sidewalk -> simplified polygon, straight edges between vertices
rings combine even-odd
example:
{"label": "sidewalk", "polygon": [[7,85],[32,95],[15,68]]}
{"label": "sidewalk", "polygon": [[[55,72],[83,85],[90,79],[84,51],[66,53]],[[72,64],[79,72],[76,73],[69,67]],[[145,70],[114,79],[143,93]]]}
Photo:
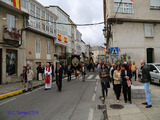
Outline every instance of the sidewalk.
{"label": "sidewalk", "polygon": [[[106,101],[107,108],[108,120],[160,120],[160,86],[151,84],[150,86],[151,90],[152,108],[147,109],[146,107],[145,109],[145,105],[142,105],[142,102],[145,102],[145,99],[132,99],[132,104],[126,103],[124,103],[123,96],[123,94],[121,94],[121,98],[120,103],[117,103],[116,101],[116,97],[113,92],[113,88],[112,87],[109,89],[109,93],[108,98]],[[124,108],[122,109],[113,109],[109,106],[112,104],[119,104],[124,106]],[[136,86],[143,86],[143,83],[141,83],[138,81],[133,81],[133,85]]]}

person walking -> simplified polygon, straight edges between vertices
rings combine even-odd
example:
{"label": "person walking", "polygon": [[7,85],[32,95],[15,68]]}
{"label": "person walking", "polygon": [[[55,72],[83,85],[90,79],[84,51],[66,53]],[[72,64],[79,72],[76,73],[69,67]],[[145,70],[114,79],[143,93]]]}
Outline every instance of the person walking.
{"label": "person walking", "polygon": [[47,63],[47,65],[45,69],[45,90],[50,90],[51,89],[52,81],[52,68],[50,67],[50,63]]}
{"label": "person walking", "polygon": [[57,91],[61,92],[62,88],[62,78],[63,70],[60,64],[59,62],[55,71],[56,75],[56,82],[58,89]]}
{"label": "person walking", "polygon": [[51,62],[52,74],[52,81],[54,77],[54,66]]}
{"label": "person walking", "polygon": [[115,88],[114,80],[113,76],[114,72],[116,69],[116,64],[113,64],[113,66],[110,70],[110,77],[112,82],[114,94],[116,95]]}
{"label": "person walking", "polygon": [[135,61],[134,60],[131,68],[133,75],[134,77],[135,75],[135,82],[137,78],[137,68],[138,70],[136,63],[135,65]]}
{"label": "person walking", "polygon": [[99,62],[98,67],[98,72],[102,71],[101,70],[101,64]]}
{"label": "person walking", "polygon": [[29,85],[31,90],[30,91],[34,90],[33,89],[33,85],[32,81],[33,83],[34,74],[32,70],[31,70],[29,66],[27,68],[27,92],[29,89]]}
{"label": "person walking", "polygon": [[43,81],[45,77],[44,73],[45,71],[45,67],[43,66],[42,66],[42,79]]}
{"label": "person walking", "polygon": [[85,81],[86,69],[84,64],[82,64],[82,69],[81,67],[82,75],[83,83]]}
{"label": "person walking", "polygon": [[71,79],[72,69],[70,64],[68,64],[67,69],[68,81],[68,82],[72,80]]}
{"label": "person walking", "polygon": [[[108,93],[108,89],[110,86],[108,76],[109,76],[109,72],[107,68],[106,70],[104,63],[102,66],[102,68],[99,74],[99,75],[101,79],[102,95],[103,95],[103,96],[101,100],[105,100],[106,96],[107,98]],[[106,95],[105,93],[106,91]]]}
{"label": "person walking", "polygon": [[151,77],[149,69],[150,68],[146,65],[144,60],[141,60],[141,64],[142,74],[142,81],[144,84],[146,97],[146,101],[143,103],[141,104],[146,105],[147,105],[146,108],[151,108],[152,106],[151,94],[149,88],[150,83],[151,81]]}
{"label": "person walking", "polygon": [[79,70],[77,68],[75,71],[76,82],[77,82],[79,78],[78,79],[79,75]]}
{"label": "person walking", "polygon": [[23,87],[26,88],[27,78],[27,71],[26,66],[23,66],[23,68],[22,78],[23,82]]}
{"label": "person walking", "polygon": [[41,65],[39,64],[36,70],[37,70],[37,80],[39,80],[39,74],[41,71]]}
{"label": "person walking", "polygon": [[122,83],[123,87],[123,91],[124,99],[125,103],[127,103],[127,99],[131,105],[132,104],[131,97],[131,81],[132,75],[130,69],[127,69],[127,65],[125,64],[123,64],[121,68],[122,68],[121,75]]}
{"label": "person walking", "polygon": [[115,90],[117,101],[118,104],[119,102],[121,90],[121,82],[122,84],[121,74],[120,65],[118,65],[117,64],[116,69],[114,72],[113,78],[114,80]]}

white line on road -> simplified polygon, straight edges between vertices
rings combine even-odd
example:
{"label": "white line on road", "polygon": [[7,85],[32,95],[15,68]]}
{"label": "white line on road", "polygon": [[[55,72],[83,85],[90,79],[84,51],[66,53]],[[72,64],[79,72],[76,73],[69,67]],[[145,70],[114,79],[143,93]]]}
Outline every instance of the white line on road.
{"label": "white line on road", "polygon": [[93,108],[90,108],[88,119],[89,120],[93,120],[93,116],[94,110]]}
{"label": "white line on road", "polygon": [[95,79],[98,79],[96,80],[100,79],[99,75],[97,75]]}
{"label": "white line on road", "polygon": [[96,80],[84,80],[87,82],[96,82]]}
{"label": "white line on road", "polygon": [[91,79],[94,75],[90,75],[87,79]]}
{"label": "white line on road", "polygon": [[15,100],[17,98],[13,98],[0,104],[0,106],[11,101]]}
{"label": "white line on road", "polygon": [[92,101],[95,101],[96,96],[95,92],[94,95],[92,97]]}
{"label": "white line on road", "polygon": [[97,86],[95,86],[95,93],[97,90]]}

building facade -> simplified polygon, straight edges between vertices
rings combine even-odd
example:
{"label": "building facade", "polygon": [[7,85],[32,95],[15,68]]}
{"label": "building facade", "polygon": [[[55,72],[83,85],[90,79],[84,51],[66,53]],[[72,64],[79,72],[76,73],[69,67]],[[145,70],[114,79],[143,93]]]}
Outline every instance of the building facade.
{"label": "building facade", "polygon": [[100,63],[105,62],[105,48],[101,46],[95,46],[91,48],[91,52],[94,54],[92,56],[94,63]]}
{"label": "building facade", "polygon": [[[24,29],[25,24],[26,24],[24,19],[26,15],[27,17],[28,15],[27,10],[23,3],[22,5],[17,7],[13,5],[13,1],[9,0],[8,1],[4,0],[0,0],[0,84],[4,84],[9,83],[16,82],[21,79],[19,79],[23,69],[23,67],[25,64],[25,46],[24,42],[26,39]],[[20,2],[22,3],[25,1],[23,0]]]}
{"label": "building facade", "polygon": [[39,64],[42,66],[46,66],[46,62],[53,63],[55,62],[54,57],[54,49],[55,49],[54,45],[54,41],[55,41],[57,37],[56,28],[56,24],[54,23],[57,19],[58,17],[53,13],[47,9],[41,4],[38,2],[34,0],[30,0],[28,6],[29,20],[26,22],[28,23],[25,30],[26,30],[26,44],[25,42],[26,48],[26,62],[29,63],[34,72],[36,73],[36,69]]}
{"label": "building facade", "polygon": [[[57,24],[56,28],[57,27],[56,31],[57,30],[56,38],[57,38],[54,43],[55,45],[56,52],[55,53],[55,59],[56,61],[60,61],[62,65],[63,64],[67,64],[68,52],[66,51],[70,49],[71,48],[67,49],[68,45],[68,25],[62,24]],[[60,23],[66,23],[66,24],[68,23],[69,25],[68,18],[69,20],[69,15],[59,7],[57,6],[48,6],[50,7],[45,7],[53,13],[57,15],[58,17],[57,22]]]}
{"label": "building facade", "polygon": [[[142,59],[147,60],[145,61],[149,63],[156,62],[160,62],[160,55],[159,57],[158,53],[160,50],[160,45],[159,47],[160,41],[160,11],[160,1],[158,0],[147,0],[143,1],[137,0],[123,0],[121,3],[121,0],[106,0],[107,6],[107,10],[106,14],[107,20],[107,36],[109,40],[108,43],[111,47],[119,47],[120,49],[120,55],[126,53],[130,56],[131,56],[131,60],[135,60],[138,65],[140,66],[140,60]],[[113,63],[116,59],[117,58],[113,58]]]}

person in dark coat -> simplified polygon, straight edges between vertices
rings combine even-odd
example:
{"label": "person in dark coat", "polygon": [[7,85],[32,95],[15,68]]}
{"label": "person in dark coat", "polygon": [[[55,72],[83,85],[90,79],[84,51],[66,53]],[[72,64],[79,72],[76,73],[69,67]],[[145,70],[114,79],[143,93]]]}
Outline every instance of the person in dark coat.
{"label": "person in dark coat", "polygon": [[124,64],[122,65],[121,76],[123,88],[123,92],[124,98],[125,103],[127,103],[128,100],[130,104],[132,104],[131,97],[131,82],[132,74],[130,70],[128,68],[126,64]]}
{"label": "person in dark coat", "polygon": [[51,64],[52,72],[52,79],[54,76],[54,66],[55,65]]}
{"label": "person in dark coat", "polygon": [[23,66],[23,71],[22,76],[23,84],[24,88],[26,88],[27,78],[27,72],[25,71],[27,71],[25,66]]}
{"label": "person in dark coat", "polygon": [[62,78],[63,70],[60,64],[59,62],[55,71],[56,75],[56,82],[58,89],[59,92],[61,92],[62,88]]}
{"label": "person in dark coat", "polygon": [[146,97],[146,101],[143,103],[141,104],[146,105],[147,105],[146,108],[151,108],[152,106],[151,96],[150,92],[149,87],[151,80],[150,70],[148,66],[146,65],[144,60],[141,60],[141,64],[142,74],[142,81],[144,84]]}
{"label": "person in dark coat", "polygon": [[82,74],[83,83],[85,81],[86,69],[85,65],[83,63],[81,68]]}
{"label": "person in dark coat", "polygon": [[42,73],[42,68],[40,64],[37,68],[37,80],[39,80],[39,73]]}
{"label": "person in dark coat", "polygon": [[71,79],[72,69],[70,64],[68,64],[67,71],[68,78],[68,82],[72,80]]}

